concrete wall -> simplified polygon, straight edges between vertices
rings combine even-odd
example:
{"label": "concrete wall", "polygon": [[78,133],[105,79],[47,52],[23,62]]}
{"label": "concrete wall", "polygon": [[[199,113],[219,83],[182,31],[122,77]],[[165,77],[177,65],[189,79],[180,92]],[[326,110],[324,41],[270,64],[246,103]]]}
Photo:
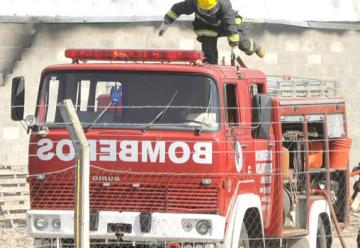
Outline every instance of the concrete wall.
{"label": "concrete wall", "polygon": [[[22,20],[26,19],[31,21],[46,20],[53,22],[86,20],[87,22],[106,21],[112,20],[113,22],[122,21],[134,22],[139,21],[158,21],[163,19],[163,16],[174,3],[179,2],[179,0],[104,0],[100,1],[96,0],[64,0],[60,1],[38,0],[34,3],[27,0],[2,0],[2,7],[0,10],[0,19],[7,20]],[[357,0],[294,0],[290,1],[286,0],[252,0],[231,0],[233,8],[240,11],[243,16],[249,18],[272,23],[280,20],[301,22],[302,21],[338,21],[355,22],[360,20],[360,2]]]}
{"label": "concrete wall", "polygon": [[[360,103],[358,96],[360,92],[360,53],[359,48],[360,32],[354,31],[342,31],[316,30],[272,24],[248,24],[246,28],[249,35],[253,37],[268,50],[265,60],[244,56],[245,61],[249,67],[261,69],[268,75],[280,75],[289,74],[294,76],[311,77],[323,79],[335,80],[339,82],[339,93],[346,98],[348,105],[348,116],[350,135],[354,141],[352,152],[352,163],[360,161],[360,128],[360,111],[356,110]],[[33,114],[41,70],[48,65],[59,63],[68,62],[63,53],[66,48],[74,47],[91,48],[151,48],[174,49],[201,49],[191,29],[191,23],[179,23],[168,31],[163,38],[159,38],[154,35],[155,28],[159,23],[146,23],[129,24],[124,23],[120,24],[46,24],[38,25],[36,34],[33,39],[32,46],[23,50],[21,60],[15,64],[12,76],[25,75],[27,85],[25,114]],[[15,123],[10,120],[10,91],[11,77],[6,77],[5,86],[0,88],[0,164],[27,164],[28,137],[24,129],[19,123]],[[0,33],[2,40],[2,48],[11,46],[17,41],[13,39],[7,40],[6,37],[11,37],[11,32],[1,26],[10,24],[0,24]],[[230,55],[226,39],[221,39],[219,43],[220,56]],[[22,28],[21,24],[12,25],[12,29]]]}

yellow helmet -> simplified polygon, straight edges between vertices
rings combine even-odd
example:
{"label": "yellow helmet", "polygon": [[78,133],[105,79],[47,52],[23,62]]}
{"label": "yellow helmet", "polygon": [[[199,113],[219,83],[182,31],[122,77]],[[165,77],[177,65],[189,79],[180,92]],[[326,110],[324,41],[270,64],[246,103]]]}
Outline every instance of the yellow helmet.
{"label": "yellow helmet", "polygon": [[206,10],[210,10],[217,6],[218,0],[196,0],[197,6],[202,9]]}

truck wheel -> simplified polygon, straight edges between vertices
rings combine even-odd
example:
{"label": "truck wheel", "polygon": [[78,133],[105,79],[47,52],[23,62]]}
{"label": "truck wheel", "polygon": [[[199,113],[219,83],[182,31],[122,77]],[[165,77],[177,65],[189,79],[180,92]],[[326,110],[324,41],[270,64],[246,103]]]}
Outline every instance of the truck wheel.
{"label": "truck wheel", "polygon": [[318,220],[317,230],[316,243],[316,248],[327,248],[327,240],[325,226],[323,222],[321,217],[319,217]]}
{"label": "truck wheel", "polygon": [[244,223],[243,222],[241,229],[239,244],[238,248],[249,248],[250,246],[249,238],[247,229]]}

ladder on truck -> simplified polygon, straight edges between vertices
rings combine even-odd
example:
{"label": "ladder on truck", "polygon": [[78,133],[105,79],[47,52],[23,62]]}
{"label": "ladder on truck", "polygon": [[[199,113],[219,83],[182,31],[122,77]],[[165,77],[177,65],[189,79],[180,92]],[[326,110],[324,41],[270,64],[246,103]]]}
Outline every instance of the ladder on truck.
{"label": "ladder on truck", "polygon": [[297,77],[285,76],[267,76],[268,94],[273,96],[282,97],[296,97],[300,98],[304,97],[327,97],[336,96],[336,87],[337,83],[336,81],[322,80],[318,79]]}

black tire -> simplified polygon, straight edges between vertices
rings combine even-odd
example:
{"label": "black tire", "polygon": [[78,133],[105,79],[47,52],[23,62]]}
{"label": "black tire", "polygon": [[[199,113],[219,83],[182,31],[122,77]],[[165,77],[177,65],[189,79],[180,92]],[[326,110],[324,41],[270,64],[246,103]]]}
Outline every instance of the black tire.
{"label": "black tire", "polygon": [[244,223],[243,223],[241,228],[240,237],[238,248],[250,248],[250,244],[248,232],[246,227]]}
{"label": "black tire", "polygon": [[319,217],[318,222],[317,228],[316,243],[316,248],[327,248],[327,241],[325,225],[324,224],[321,217]]}

